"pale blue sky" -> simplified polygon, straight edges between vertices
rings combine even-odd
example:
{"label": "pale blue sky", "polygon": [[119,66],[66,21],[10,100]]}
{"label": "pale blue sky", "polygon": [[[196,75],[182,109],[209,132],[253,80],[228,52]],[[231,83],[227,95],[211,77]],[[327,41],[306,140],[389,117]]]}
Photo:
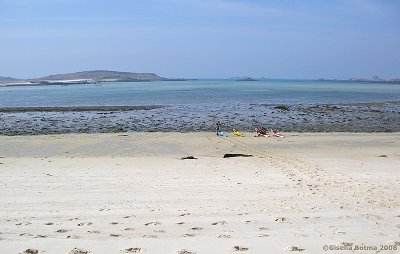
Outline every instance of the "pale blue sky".
{"label": "pale blue sky", "polygon": [[99,69],[139,72],[153,72],[166,77],[203,78],[227,78],[239,75],[250,75],[256,77],[287,78],[339,78],[380,76],[386,78],[400,78],[400,0],[284,0],[270,1],[252,0],[248,1],[234,0],[38,0],[0,0],[0,76],[10,76],[22,78],[38,77],[50,74]]}

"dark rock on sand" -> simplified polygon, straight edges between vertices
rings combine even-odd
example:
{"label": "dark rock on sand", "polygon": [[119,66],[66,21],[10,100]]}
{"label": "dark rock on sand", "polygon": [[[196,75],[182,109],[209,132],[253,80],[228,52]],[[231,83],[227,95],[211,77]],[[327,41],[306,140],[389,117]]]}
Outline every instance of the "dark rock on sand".
{"label": "dark rock on sand", "polygon": [[224,154],[223,158],[239,157],[253,157],[253,155],[243,154]]}
{"label": "dark rock on sand", "polygon": [[190,160],[194,159],[198,159],[196,157],[192,156],[188,156],[186,157],[182,157],[181,160],[186,160],[190,159]]}

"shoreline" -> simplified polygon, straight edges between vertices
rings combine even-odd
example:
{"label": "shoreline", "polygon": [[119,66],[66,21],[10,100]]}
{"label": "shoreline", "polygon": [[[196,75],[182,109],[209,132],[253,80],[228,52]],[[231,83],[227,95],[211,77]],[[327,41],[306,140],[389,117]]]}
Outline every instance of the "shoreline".
{"label": "shoreline", "polygon": [[[0,136],[0,162],[6,158],[69,158],[118,158],[143,157],[162,158],[166,157],[178,159],[188,156],[193,156],[199,159],[206,158],[224,158],[224,153],[240,153],[249,154],[255,156],[248,158],[232,158],[233,160],[252,159],[260,156],[263,157],[267,154],[279,156],[284,155],[289,155],[293,152],[318,159],[317,151],[323,157],[338,153],[349,159],[366,156],[383,161],[388,158],[400,160],[400,156],[396,145],[400,143],[400,132],[390,133],[383,133],[379,135],[372,133],[305,133],[293,132],[285,133],[285,138],[271,136],[267,138],[255,136],[253,132],[244,132],[244,137],[238,137],[232,134],[227,137],[219,137],[215,133],[205,132],[189,132],[185,133],[173,132],[131,132],[129,133],[79,133],[44,135],[16,136]],[[356,155],[352,153],[359,153],[359,149],[368,149],[368,153]],[[386,148],[390,148],[391,153],[385,152]],[[381,154],[388,157],[380,158]],[[266,153],[262,156],[259,152]]]}
{"label": "shoreline", "polygon": [[145,110],[160,109],[168,106],[158,105],[146,105],[142,106],[66,106],[44,107],[0,107],[0,113],[14,113],[37,112],[90,112],[95,111],[99,112],[118,111],[126,111]]}
{"label": "shoreline", "polygon": [[[124,111],[148,109],[154,109],[168,107],[174,105],[79,105],[75,106],[22,106],[8,107],[0,106],[0,113],[8,113],[37,112],[51,112],[86,111]],[[400,105],[400,101],[374,101],[370,102],[341,103],[315,103],[301,104],[297,103],[293,104],[275,103],[276,104],[258,103],[250,103],[249,106],[262,106],[273,107],[276,109],[288,110],[291,107],[297,107],[301,106],[308,107],[332,107],[336,106],[341,107],[383,107],[393,105]],[[179,104],[174,106],[180,106]]]}

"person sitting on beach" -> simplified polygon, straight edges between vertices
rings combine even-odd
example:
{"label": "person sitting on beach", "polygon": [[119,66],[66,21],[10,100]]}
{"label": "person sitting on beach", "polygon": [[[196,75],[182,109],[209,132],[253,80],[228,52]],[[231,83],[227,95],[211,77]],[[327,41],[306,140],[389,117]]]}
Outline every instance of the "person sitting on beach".
{"label": "person sitting on beach", "polygon": [[255,130],[259,137],[260,136],[268,136],[267,130],[263,127],[260,129],[256,128]]}

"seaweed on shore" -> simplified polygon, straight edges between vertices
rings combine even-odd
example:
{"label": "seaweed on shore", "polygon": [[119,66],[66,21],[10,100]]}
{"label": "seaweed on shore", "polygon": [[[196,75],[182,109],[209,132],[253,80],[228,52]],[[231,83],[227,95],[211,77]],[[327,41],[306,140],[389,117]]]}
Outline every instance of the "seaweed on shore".
{"label": "seaweed on shore", "polygon": [[289,107],[284,105],[277,105],[279,106],[275,106],[274,108],[280,110],[288,111],[289,109]]}

